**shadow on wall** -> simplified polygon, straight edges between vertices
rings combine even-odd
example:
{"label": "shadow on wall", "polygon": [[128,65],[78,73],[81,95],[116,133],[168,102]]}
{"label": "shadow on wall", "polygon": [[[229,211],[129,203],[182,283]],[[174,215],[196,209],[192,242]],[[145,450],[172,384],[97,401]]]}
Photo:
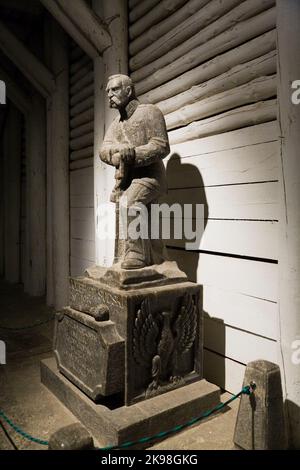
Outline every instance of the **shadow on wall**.
{"label": "shadow on wall", "polygon": [[[187,224],[192,223],[192,230],[197,233],[195,247],[191,250],[186,247],[187,242],[191,241],[185,235],[184,227],[182,227],[182,238],[176,240],[171,235],[170,240],[165,240],[170,258],[176,261],[179,267],[187,274],[190,281],[197,282],[197,272],[201,267],[201,242],[207,223],[209,216],[209,210],[202,175],[197,167],[189,163],[185,163],[178,153],[173,153],[167,162],[166,169],[169,192],[163,201],[169,204],[178,204],[181,208],[182,215],[186,214],[184,204],[191,204],[192,208],[192,221],[186,219]],[[204,376],[208,381],[213,382],[220,386],[221,388],[225,388],[225,351],[226,334],[224,321],[218,318],[214,314],[213,308],[214,302],[206,299],[206,289],[202,285],[201,294],[200,307],[203,311],[204,331]],[[202,205],[202,221],[196,219],[197,212],[196,205]]]}
{"label": "shadow on wall", "polygon": [[[199,261],[201,241],[206,226],[209,213],[203,180],[199,169],[195,166],[189,163],[185,163],[178,153],[172,154],[167,163],[166,170],[168,186],[168,194],[165,201],[170,205],[176,204],[181,207],[181,213],[185,220],[186,228],[190,227],[196,234],[191,241],[187,236],[183,222],[181,226],[182,230],[182,236],[178,239],[171,238],[166,241],[170,257],[176,260],[181,268],[186,272],[191,281],[197,282],[197,272]],[[197,206],[201,206],[202,212],[196,219],[197,211]],[[194,242],[192,250],[188,249],[187,243]],[[189,204],[189,214],[185,205]]]}

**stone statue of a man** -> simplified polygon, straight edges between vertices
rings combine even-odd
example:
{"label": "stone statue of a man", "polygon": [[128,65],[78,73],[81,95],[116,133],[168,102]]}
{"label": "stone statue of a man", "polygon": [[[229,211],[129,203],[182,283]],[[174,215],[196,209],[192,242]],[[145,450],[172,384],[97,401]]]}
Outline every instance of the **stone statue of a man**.
{"label": "stone statue of a man", "polygon": [[[118,202],[121,195],[120,205],[123,200],[128,212],[127,225],[131,222],[130,208],[134,209],[135,215],[139,211],[142,205],[148,207],[156,201],[167,189],[165,168],[162,159],[167,156],[170,150],[164,117],[158,107],[150,104],[140,104],[136,97],[132,81],[127,75],[114,75],[108,78],[107,90],[110,107],[118,109],[119,113],[107,131],[100,153],[101,161],[116,167],[116,185],[111,197],[112,202]],[[125,251],[121,265],[121,269],[139,269],[154,263],[151,253],[151,241],[140,238],[132,240],[128,235],[125,241]]]}

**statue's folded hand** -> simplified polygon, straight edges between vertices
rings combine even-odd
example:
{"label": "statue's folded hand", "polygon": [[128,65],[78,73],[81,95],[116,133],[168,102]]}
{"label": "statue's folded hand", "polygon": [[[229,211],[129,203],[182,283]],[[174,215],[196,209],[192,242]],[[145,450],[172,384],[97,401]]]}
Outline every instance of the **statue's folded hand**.
{"label": "statue's folded hand", "polygon": [[120,154],[119,152],[115,153],[111,156],[111,161],[112,165],[116,167],[117,168],[119,167],[121,159]]}
{"label": "statue's folded hand", "polygon": [[135,149],[132,147],[126,146],[122,146],[119,150],[120,157],[122,162],[129,164],[131,164],[134,162],[135,158]]}

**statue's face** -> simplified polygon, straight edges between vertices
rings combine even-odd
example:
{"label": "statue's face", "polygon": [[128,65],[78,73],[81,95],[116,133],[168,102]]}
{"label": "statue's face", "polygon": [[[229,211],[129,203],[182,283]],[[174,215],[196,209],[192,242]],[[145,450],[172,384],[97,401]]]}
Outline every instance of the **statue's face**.
{"label": "statue's face", "polygon": [[132,91],[130,86],[124,86],[121,78],[114,78],[109,81],[107,85],[106,90],[108,95],[110,107],[113,108],[122,109],[128,104]]}

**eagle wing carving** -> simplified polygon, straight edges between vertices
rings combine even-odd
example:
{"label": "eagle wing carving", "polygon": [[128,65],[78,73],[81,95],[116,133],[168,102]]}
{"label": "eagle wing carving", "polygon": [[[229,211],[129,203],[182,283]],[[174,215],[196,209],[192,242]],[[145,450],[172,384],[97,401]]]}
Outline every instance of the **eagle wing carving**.
{"label": "eagle wing carving", "polygon": [[146,298],[142,303],[140,308],[137,313],[134,324],[133,331],[133,355],[135,360],[137,364],[148,366],[151,362],[153,357],[157,352],[157,338],[159,334],[159,328],[151,313],[149,299]]}
{"label": "eagle wing carving", "polygon": [[197,308],[195,304],[191,294],[185,294],[180,311],[178,315],[174,324],[174,329],[176,333],[176,350],[177,354],[179,354],[188,351],[192,346],[195,339],[197,326]]}

